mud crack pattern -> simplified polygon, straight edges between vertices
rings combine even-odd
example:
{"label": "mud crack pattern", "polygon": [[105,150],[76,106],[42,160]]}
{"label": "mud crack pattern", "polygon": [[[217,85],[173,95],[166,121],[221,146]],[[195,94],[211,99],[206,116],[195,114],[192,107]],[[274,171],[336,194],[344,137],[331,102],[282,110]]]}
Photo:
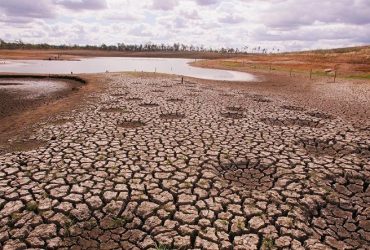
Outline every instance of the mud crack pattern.
{"label": "mud crack pattern", "polygon": [[347,122],[329,115],[295,107],[283,100],[251,93],[220,90],[209,85],[196,84],[188,85],[171,78],[141,78],[107,74],[106,91],[95,95],[95,99],[83,107],[40,127],[30,139],[47,141],[47,145],[30,151],[0,154],[0,247],[4,249],[265,249],[369,249],[370,231],[369,145],[370,141],[368,130],[358,129]]}

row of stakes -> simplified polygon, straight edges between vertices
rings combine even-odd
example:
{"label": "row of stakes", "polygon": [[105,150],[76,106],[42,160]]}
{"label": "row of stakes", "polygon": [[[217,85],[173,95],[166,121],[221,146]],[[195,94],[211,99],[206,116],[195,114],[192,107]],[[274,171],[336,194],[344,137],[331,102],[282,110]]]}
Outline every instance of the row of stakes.
{"label": "row of stakes", "polygon": [[[329,74],[334,72],[333,79],[335,84],[337,76],[337,70],[330,69],[326,69],[328,70],[325,70],[325,72],[328,76]],[[313,70],[312,68],[310,71],[310,78],[312,81]],[[293,69],[290,69],[290,77],[292,77]],[[181,83],[182,83],[182,85],[184,80],[182,76]],[[272,67],[270,64],[270,71],[272,71]],[[157,71],[156,67],[154,73],[158,72]],[[109,73],[108,69],[107,71],[106,69],[106,73]],[[71,72],[71,75],[73,75],[73,72]],[[171,70],[172,72],[172,67]],[[136,70],[135,71],[136,73]]]}
{"label": "row of stakes", "polygon": [[[333,72],[333,77],[334,83],[336,82],[337,74],[337,70],[333,69],[327,69],[324,71],[327,76],[331,76],[328,74],[332,74]],[[310,80],[312,80],[313,70],[314,69],[310,69]],[[290,77],[292,77],[293,69],[290,69]],[[270,71],[272,71],[272,67],[270,64]]]}

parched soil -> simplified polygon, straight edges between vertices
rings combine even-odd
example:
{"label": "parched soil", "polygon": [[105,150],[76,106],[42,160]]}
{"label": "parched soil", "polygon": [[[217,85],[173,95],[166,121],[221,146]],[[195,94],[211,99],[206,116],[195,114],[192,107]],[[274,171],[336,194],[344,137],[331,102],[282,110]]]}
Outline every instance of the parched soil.
{"label": "parched soil", "polygon": [[[0,248],[7,249],[39,248],[44,249],[224,249],[368,249],[370,245],[369,187],[370,181],[370,144],[368,103],[370,99],[369,85],[342,82],[336,85],[278,76],[258,75],[264,81],[253,83],[228,83],[191,79],[194,88],[200,90],[195,97],[189,96],[194,91],[174,77],[153,77],[139,78],[129,74],[106,74],[99,76],[87,76],[91,83],[64,99],[64,105],[58,101],[52,105],[54,114],[29,132],[27,139],[46,143],[36,148],[26,148],[0,155]],[[146,108],[142,103],[156,103],[158,108]],[[184,99],[184,102],[168,102],[172,98]],[[129,97],[140,98],[141,101],[130,101]],[[153,91],[165,84],[162,92]],[[108,112],[123,109],[131,112]],[[83,105],[75,106],[82,99]],[[118,95],[128,93],[124,98]]]}

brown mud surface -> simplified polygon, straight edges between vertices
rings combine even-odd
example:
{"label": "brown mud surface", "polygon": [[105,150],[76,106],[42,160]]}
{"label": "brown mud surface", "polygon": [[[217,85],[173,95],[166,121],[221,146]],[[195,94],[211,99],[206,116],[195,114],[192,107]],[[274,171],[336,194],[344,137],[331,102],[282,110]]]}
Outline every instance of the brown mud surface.
{"label": "brown mud surface", "polygon": [[[32,144],[36,146],[41,144],[38,140],[33,143],[20,141],[17,139],[26,137],[29,133],[29,129],[38,123],[57,114],[68,111],[82,104],[88,94],[98,90],[103,87],[95,83],[99,78],[98,76],[91,75],[82,77],[88,82],[86,84],[76,81],[55,77],[54,80],[66,82],[68,86],[62,90],[38,97],[34,98],[28,98],[29,93],[16,92],[5,89],[0,89],[0,149],[8,151],[13,149],[32,148]],[[32,77],[12,78],[10,75],[9,79],[17,79],[35,81],[40,80]],[[14,138],[19,141],[13,142],[8,140]]]}

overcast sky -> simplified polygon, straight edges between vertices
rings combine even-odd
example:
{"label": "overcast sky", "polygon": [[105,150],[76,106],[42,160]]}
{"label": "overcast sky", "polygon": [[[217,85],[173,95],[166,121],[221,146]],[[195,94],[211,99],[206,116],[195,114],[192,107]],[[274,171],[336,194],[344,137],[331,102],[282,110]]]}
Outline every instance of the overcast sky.
{"label": "overcast sky", "polygon": [[258,46],[283,50],[295,50],[323,48],[370,44],[370,0],[211,0],[0,0],[0,38],[8,41],[21,40],[25,42],[61,44],[116,44],[120,42],[129,43],[172,43],[177,42],[217,48],[222,47],[242,47],[247,46],[251,48]]}

